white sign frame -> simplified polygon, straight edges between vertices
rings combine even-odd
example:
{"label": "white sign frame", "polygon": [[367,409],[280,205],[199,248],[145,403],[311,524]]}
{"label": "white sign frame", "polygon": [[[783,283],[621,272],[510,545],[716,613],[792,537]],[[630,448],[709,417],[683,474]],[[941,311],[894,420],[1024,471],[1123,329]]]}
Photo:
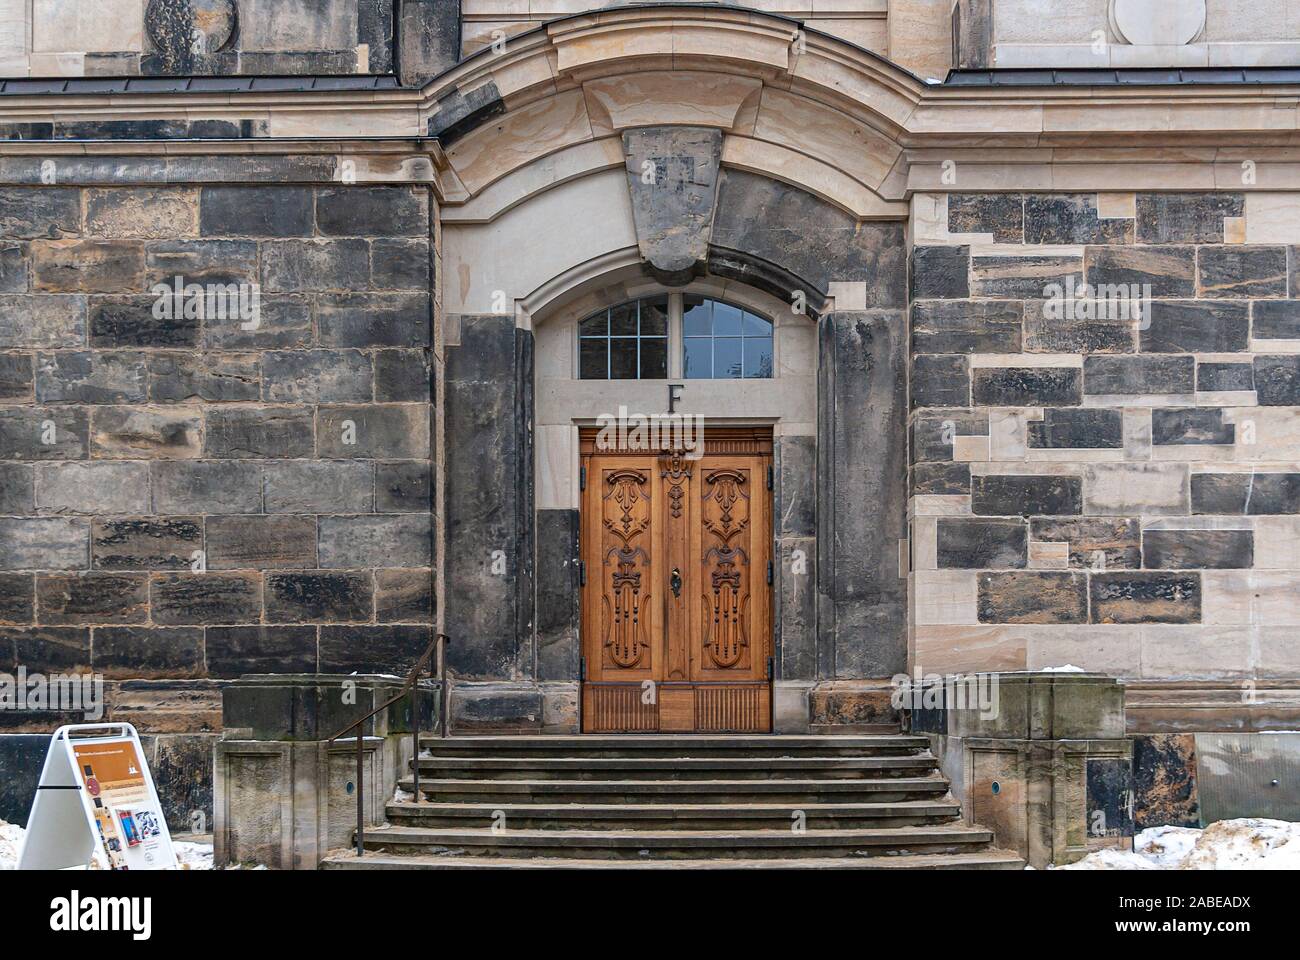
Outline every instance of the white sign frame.
{"label": "white sign frame", "polygon": [[158,863],[134,864],[133,869],[157,870],[178,869],[179,865],[149,766],[136,729],[129,722],[62,725],[52,735],[28,821],[17,870],[55,870],[88,869],[97,846],[107,856],[95,814],[95,801],[78,766],[74,747],[131,743],[140,764],[147,799],[139,806],[155,816],[158,841],[149,855],[157,854]]}

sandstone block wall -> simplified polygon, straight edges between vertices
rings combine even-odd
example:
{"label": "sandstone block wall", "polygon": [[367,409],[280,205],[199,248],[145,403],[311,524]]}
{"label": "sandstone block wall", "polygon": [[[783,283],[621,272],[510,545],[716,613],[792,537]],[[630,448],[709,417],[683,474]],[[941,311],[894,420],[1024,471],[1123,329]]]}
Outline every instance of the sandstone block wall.
{"label": "sandstone block wall", "polygon": [[[918,197],[914,202],[911,323],[912,621],[914,659],[924,671],[1039,668],[1067,663],[1132,678],[1244,680],[1295,676],[1300,667],[1300,469],[1300,265],[1294,196],[1275,194],[955,194]],[[1134,284],[1150,298],[1136,320],[1092,298]],[[1078,302],[1053,305],[1051,283],[1068,286],[1091,285]]]}

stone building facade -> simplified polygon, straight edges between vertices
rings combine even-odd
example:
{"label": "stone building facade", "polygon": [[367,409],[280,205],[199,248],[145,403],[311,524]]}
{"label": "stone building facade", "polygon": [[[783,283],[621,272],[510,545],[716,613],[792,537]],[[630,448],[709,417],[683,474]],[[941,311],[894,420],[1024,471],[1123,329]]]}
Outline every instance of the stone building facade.
{"label": "stone building facade", "polygon": [[[246,673],[403,673],[440,629],[452,636],[453,722],[461,730],[576,732],[599,712],[587,607],[593,572],[588,432],[602,413],[700,414],[711,431],[749,430],[769,463],[770,630],[754,638],[746,678],[777,731],[849,729],[898,719],[888,695],[896,674],[1036,670],[1069,664],[1122,679],[1137,753],[1140,821],[1195,821],[1195,736],[1296,728],[1300,716],[1300,171],[1293,156],[1300,101],[1300,24],[1232,0],[1180,0],[1162,21],[1144,0],[874,0],[608,4],[587,0],[103,0],[0,1],[0,310],[0,671],[102,673],[109,715],[146,731],[173,818],[207,808],[222,685]],[[691,323],[717,304],[754,326],[767,363],[744,375],[693,372]],[[52,719],[0,712],[0,816],[20,818]],[[612,343],[627,304],[637,304],[637,340],[662,339],[666,366],[628,377],[586,373],[587,339]]]}

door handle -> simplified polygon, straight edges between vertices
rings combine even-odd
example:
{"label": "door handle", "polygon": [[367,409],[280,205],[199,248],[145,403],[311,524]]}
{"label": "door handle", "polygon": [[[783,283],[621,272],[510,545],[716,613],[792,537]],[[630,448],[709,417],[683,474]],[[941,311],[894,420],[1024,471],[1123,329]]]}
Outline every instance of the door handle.
{"label": "door handle", "polygon": [[682,583],[682,578],[679,569],[675,568],[671,571],[670,584],[674,597],[680,598]]}

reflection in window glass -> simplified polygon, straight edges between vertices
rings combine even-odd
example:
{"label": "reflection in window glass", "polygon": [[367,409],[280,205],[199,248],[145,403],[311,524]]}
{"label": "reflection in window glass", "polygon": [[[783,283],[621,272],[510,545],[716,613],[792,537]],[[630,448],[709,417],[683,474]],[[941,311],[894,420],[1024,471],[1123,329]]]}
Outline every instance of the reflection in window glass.
{"label": "reflection in window glass", "polygon": [[582,321],[579,325],[579,375],[581,379],[667,379],[668,298],[664,296],[630,302],[606,309]]}
{"label": "reflection in window glass", "polygon": [[688,296],[684,300],[683,326],[684,372],[688,379],[708,379],[771,378],[773,374],[773,327],[770,321],[730,304],[705,298]]}

